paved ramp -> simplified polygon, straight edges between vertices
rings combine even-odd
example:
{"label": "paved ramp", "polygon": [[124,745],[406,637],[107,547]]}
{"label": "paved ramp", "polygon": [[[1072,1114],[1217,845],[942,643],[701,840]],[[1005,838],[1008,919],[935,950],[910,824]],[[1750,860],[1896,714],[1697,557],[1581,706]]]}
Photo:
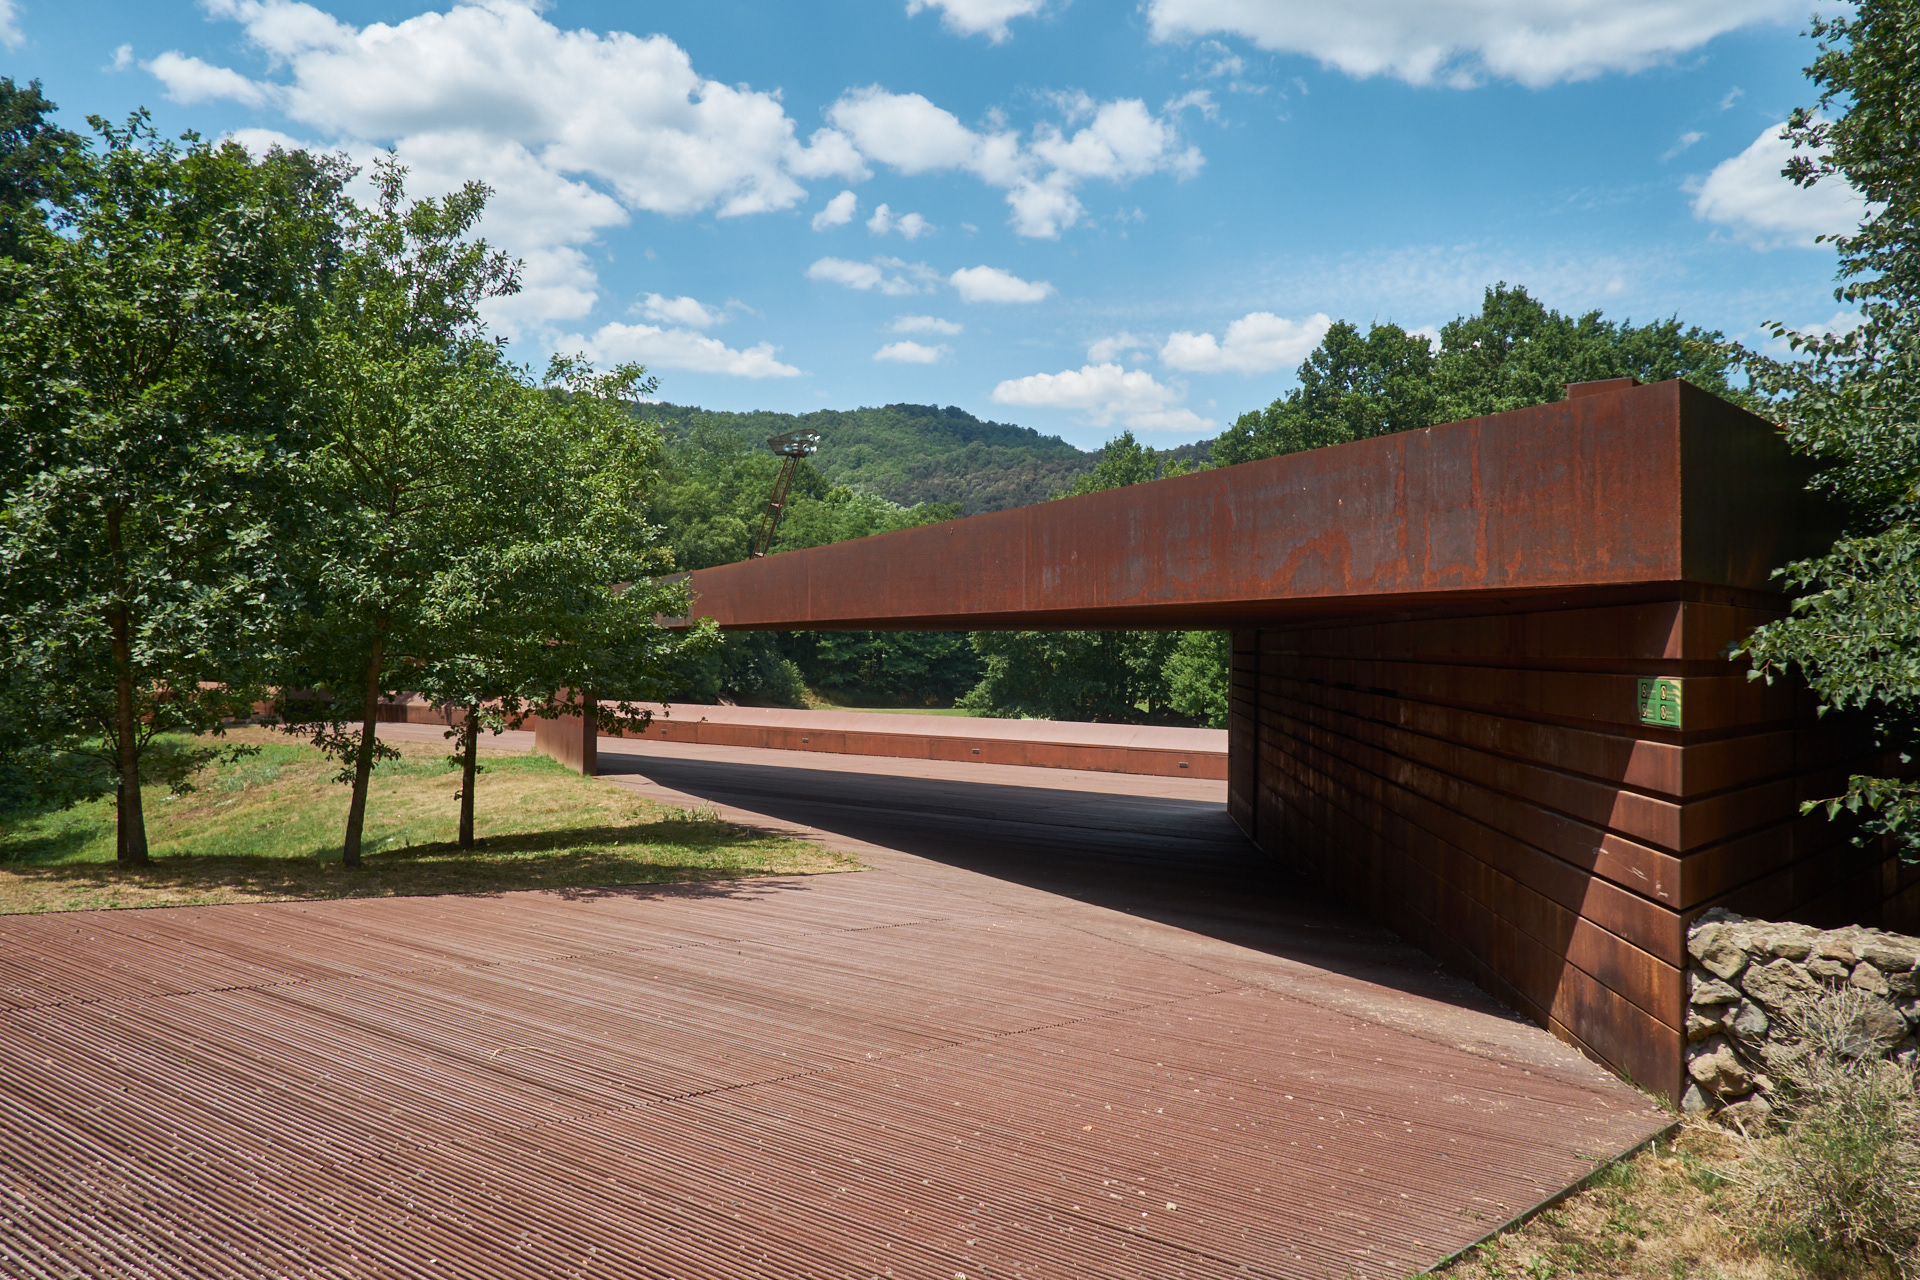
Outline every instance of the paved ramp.
{"label": "paved ramp", "polygon": [[1665,1123],[1639,1096],[1380,933],[1269,873],[1221,818],[1216,784],[1035,770],[918,762],[876,777],[872,760],[795,769],[742,749],[671,747],[675,755],[606,752],[622,786],[695,797],[821,832],[877,867],[868,873],[673,888],[90,913],[0,920],[0,1270],[22,1276],[1232,1276],[1398,1276],[1425,1266]]}

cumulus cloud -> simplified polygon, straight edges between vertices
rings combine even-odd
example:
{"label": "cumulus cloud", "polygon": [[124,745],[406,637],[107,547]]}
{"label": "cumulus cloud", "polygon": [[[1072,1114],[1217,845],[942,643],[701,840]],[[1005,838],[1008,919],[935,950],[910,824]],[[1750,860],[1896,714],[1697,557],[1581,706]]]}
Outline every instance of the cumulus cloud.
{"label": "cumulus cloud", "polygon": [[0,45],[10,49],[19,49],[25,42],[25,37],[18,24],[18,9],[12,0],[0,0]]}
{"label": "cumulus cloud", "polygon": [[1693,211],[1696,217],[1725,228],[1735,238],[1759,248],[1811,247],[1817,235],[1844,232],[1858,225],[1866,209],[1861,196],[1838,175],[1826,177],[1810,188],[1799,187],[1780,173],[1794,151],[1778,126],[1771,126],[1743,151],[1716,166],[1694,190]]}
{"label": "cumulus cloud", "polygon": [[1105,364],[1113,361],[1126,352],[1145,349],[1151,345],[1147,339],[1123,331],[1117,334],[1096,340],[1087,348],[1087,358],[1090,364]]}
{"label": "cumulus cloud", "polygon": [[961,324],[937,317],[925,315],[903,315],[896,316],[890,327],[894,332],[907,333],[930,332],[950,336],[959,334],[964,330]]}
{"label": "cumulus cloud", "polygon": [[908,0],[907,13],[911,16],[928,9],[940,10],[943,23],[949,30],[962,35],[986,34],[993,43],[999,43],[1009,38],[1008,22],[1012,19],[1036,14],[1044,7],[1046,0]]}
{"label": "cumulus cloud", "polygon": [[873,360],[905,363],[934,364],[949,352],[949,348],[944,344],[929,346],[910,340],[901,340],[881,347],[873,356]]}
{"label": "cumulus cloud", "polygon": [[827,127],[802,141],[776,95],[701,77],[686,52],[667,37],[559,29],[526,0],[462,3],[393,23],[351,24],[297,0],[208,0],[212,15],[239,23],[246,41],[273,71],[261,80],[171,50],[144,64],[177,101],[224,99],[277,110],[362,160],[390,145],[412,169],[412,189],[430,195],[478,176],[496,189],[481,231],[528,263],[527,288],[505,311],[522,320],[575,318],[592,307],[598,281],[581,247],[637,210],[676,217],[704,212],[736,216],[791,207],[806,197],[800,181],[835,176],[857,181],[870,174],[847,135]]}
{"label": "cumulus cloud", "polygon": [[900,259],[882,256],[867,262],[859,262],[833,257],[824,257],[811,264],[806,273],[806,278],[840,284],[859,291],[876,291],[891,296],[902,296],[928,291],[940,277],[923,263],[908,263]]}
{"label": "cumulus cloud", "polygon": [[865,224],[872,233],[882,235],[896,231],[908,240],[913,240],[933,229],[930,223],[920,213],[912,212],[902,215],[895,215],[887,204],[881,203]]}
{"label": "cumulus cloud", "polygon": [[967,302],[1031,303],[1043,300],[1055,292],[1054,287],[1046,281],[1030,282],[1003,270],[985,265],[955,270],[947,280]]}
{"label": "cumulus cloud", "polygon": [[560,339],[556,345],[562,350],[579,350],[604,363],[638,361],[653,369],[675,369],[756,379],[799,376],[802,370],[776,360],[777,347],[764,342],[743,350],[729,348],[719,340],[691,330],[642,324],[608,323],[589,337],[573,335]]}
{"label": "cumulus cloud", "polygon": [[1806,0],[1461,0],[1348,0],[1340,4],[1275,3],[1271,0],[1147,0],[1151,34],[1162,42],[1214,35],[1240,36],[1267,51],[1303,54],[1354,77],[1387,75],[1418,85],[1445,84],[1461,88],[1499,77],[1533,87],[1643,69],[1697,48],[1720,35],[1749,26],[1797,21],[1806,15]]}
{"label": "cumulus cloud", "polygon": [[1330,317],[1322,312],[1298,321],[1277,316],[1269,312],[1253,312],[1230,323],[1223,339],[1217,340],[1212,333],[1176,332],[1170,335],[1160,350],[1161,361],[1170,367],[1188,372],[1256,374],[1299,364],[1320,342],[1331,324]]}
{"label": "cumulus cloud", "polygon": [[649,318],[676,325],[696,329],[704,329],[723,323],[727,317],[724,309],[708,306],[689,296],[667,298],[657,293],[648,293],[639,305],[640,311]]}
{"label": "cumulus cloud", "polygon": [[1101,363],[1053,374],[1039,374],[1000,382],[991,395],[994,402],[1011,405],[1075,410],[1091,425],[1105,428],[1118,422],[1132,430],[1205,430],[1215,424],[1178,405],[1185,392],[1159,383],[1145,370],[1128,371],[1116,363]]}
{"label": "cumulus cloud", "polygon": [[233,70],[210,64],[199,58],[168,51],[140,65],[163,83],[166,97],[178,103],[191,104],[213,100],[232,100],[247,106],[258,107],[266,105],[277,96],[273,86],[260,84]]}
{"label": "cumulus cloud", "polygon": [[821,231],[831,227],[845,225],[854,217],[858,202],[856,194],[851,190],[843,190],[832,198],[811,220],[812,230]]}
{"label": "cumulus cloud", "polygon": [[1197,173],[1204,161],[1196,147],[1182,146],[1174,120],[1152,114],[1138,98],[1098,103],[1083,93],[1055,99],[1070,124],[1087,121],[1071,132],[1049,122],[1038,125],[1026,139],[1018,131],[977,132],[920,94],[893,94],[876,85],[847,92],[828,112],[829,120],[867,158],[907,174],[954,170],[967,172],[1005,191],[1017,235],[1053,239],[1085,215],[1076,191],[1089,180],[1123,183],[1158,172],[1185,178]]}

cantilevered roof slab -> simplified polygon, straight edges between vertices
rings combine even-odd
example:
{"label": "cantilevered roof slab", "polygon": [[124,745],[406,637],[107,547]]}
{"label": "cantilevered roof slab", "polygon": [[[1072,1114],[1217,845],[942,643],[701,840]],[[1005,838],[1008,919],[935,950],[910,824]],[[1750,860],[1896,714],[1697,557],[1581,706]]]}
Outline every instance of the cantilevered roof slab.
{"label": "cantilevered roof slab", "polygon": [[1288,617],[1528,600],[1552,592],[1628,598],[1638,589],[1686,584],[1763,590],[1775,566],[1817,547],[1823,519],[1808,506],[1805,465],[1790,456],[1773,425],[1678,380],[1641,387],[1622,381],[1581,385],[1558,403],[698,571],[692,575],[696,616],[711,616],[726,629],[993,629],[1217,627]]}

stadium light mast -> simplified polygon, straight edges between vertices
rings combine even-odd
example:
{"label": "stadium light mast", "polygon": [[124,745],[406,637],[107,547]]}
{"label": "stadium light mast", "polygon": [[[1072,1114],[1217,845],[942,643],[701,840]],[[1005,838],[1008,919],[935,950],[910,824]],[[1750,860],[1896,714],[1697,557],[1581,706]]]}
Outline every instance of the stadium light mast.
{"label": "stadium light mast", "polygon": [[767,442],[769,448],[783,460],[747,558],[762,558],[767,554],[785,509],[789,493],[799,462],[817,451],[821,433],[812,429],[800,429],[770,438]]}

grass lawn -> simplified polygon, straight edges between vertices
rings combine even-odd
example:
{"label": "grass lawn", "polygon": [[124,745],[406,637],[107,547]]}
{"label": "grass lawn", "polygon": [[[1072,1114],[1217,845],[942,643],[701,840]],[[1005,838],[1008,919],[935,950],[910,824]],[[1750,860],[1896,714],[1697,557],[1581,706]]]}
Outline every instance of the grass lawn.
{"label": "grass lawn", "polygon": [[152,863],[124,868],[114,861],[115,831],[110,798],[54,813],[0,815],[0,914],[298,899],[475,893],[858,870],[860,863],[806,842],[767,835],[720,821],[713,813],[666,808],[532,754],[485,752],[477,792],[475,851],[455,848],[459,776],[439,745],[395,742],[403,758],[377,767],[371,786],[361,869],[346,870],[339,855],[349,798],[347,787],[332,780],[339,767],[302,742],[263,730],[238,730],[226,740],[260,746],[259,755],[202,770],[191,793],[171,798],[164,787],[146,788],[144,799]]}

